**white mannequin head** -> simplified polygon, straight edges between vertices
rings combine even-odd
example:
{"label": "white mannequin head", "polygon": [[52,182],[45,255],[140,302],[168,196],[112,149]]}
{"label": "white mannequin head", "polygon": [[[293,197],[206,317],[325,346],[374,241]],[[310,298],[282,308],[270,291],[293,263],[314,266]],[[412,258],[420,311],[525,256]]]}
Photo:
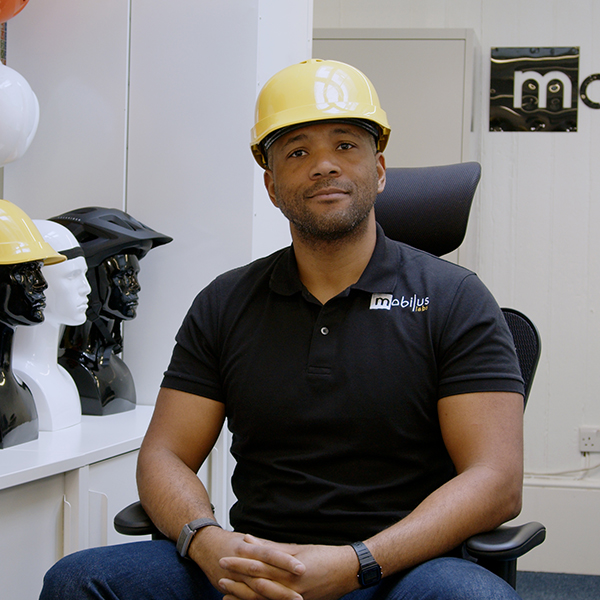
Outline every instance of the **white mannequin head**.
{"label": "white mannequin head", "polygon": [[68,259],[61,263],[42,267],[42,272],[48,284],[48,288],[45,293],[46,299],[46,307],[44,311],[45,320],[54,324],[77,325],[83,324],[86,320],[86,312],[88,305],[88,298],[91,288],[86,277],[87,264],[77,240],[67,228],[55,222],[44,220],[34,220],[34,223],[46,241],[58,252],[66,255]]}
{"label": "white mannequin head", "polygon": [[66,256],[67,260],[61,263],[40,267],[48,286],[45,292],[46,302],[43,322],[33,326],[18,326],[15,332],[13,348],[13,371],[31,390],[38,414],[40,431],[53,431],[75,425],[81,421],[81,404],[76,384],[64,368],[58,364],[57,351],[63,325],[80,325],[86,321],[87,297],[91,289],[86,277],[87,265],[80,246],[73,234],[62,225],[46,220],[34,220],[34,224],[46,242],[56,251]]}

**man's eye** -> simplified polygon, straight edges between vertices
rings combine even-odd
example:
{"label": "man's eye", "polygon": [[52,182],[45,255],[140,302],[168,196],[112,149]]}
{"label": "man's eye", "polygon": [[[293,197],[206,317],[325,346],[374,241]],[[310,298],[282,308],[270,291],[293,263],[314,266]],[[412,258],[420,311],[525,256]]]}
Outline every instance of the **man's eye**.
{"label": "man's eye", "polygon": [[305,155],[305,151],[300,149],[292,152],[291,152],[289,156],[292,158],[297,158]]}
{"label": "man's eye", "polygon": [[348,142],[344,142],[339,145],[339,148],[343,150],[347,150],[353,148],[354,146],[354,145]]}

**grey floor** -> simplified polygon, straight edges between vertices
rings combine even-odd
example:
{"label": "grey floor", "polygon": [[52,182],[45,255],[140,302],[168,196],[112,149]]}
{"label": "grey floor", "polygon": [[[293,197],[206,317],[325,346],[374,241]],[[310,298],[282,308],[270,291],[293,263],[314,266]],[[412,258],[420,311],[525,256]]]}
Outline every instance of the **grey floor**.
{"label": "grey floor", "polygon": [[517,591],[523,600],[600,600],[600,576],[572,575],[552,573],[517,572]]}

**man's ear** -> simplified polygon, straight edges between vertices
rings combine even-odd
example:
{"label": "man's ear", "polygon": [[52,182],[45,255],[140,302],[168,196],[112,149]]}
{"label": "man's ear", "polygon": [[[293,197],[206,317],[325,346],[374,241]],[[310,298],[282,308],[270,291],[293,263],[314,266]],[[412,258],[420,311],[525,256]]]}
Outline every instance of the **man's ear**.
{"label": "man's ear", "polygon": [[273,173],[270,169],[266,169],[263,176],[264,180],[264,184],[272,203],[276,207],[278,207],[274,189],[274,182]]}
{"label": "man's ear", "polygon": [[384,190],[386,182],[386,170],[385,159],[384,155],[379,151],[376,155],[376,166],[378,174],[378,194]]}

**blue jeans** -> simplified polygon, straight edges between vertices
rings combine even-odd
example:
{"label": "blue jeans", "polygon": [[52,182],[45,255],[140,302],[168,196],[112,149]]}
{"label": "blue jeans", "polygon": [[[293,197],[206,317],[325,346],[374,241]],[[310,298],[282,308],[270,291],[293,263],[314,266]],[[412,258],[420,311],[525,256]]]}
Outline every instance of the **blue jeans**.
{"label": "blue jeans", "polygon": [[[40,600],[142,600],[221,600],[222,596],[209,582],[201,570],[192,561],[180,558],[172,542],[163,540],[138,542],[85,550],[65,557],[50,569],[46,575]],[[518,596],[508,584],[488,571],[469,561],[458,558],[437,558],[399,575],[384,578],[378,586],[353,592],[344,597],[344,600],[518,600]]]}

